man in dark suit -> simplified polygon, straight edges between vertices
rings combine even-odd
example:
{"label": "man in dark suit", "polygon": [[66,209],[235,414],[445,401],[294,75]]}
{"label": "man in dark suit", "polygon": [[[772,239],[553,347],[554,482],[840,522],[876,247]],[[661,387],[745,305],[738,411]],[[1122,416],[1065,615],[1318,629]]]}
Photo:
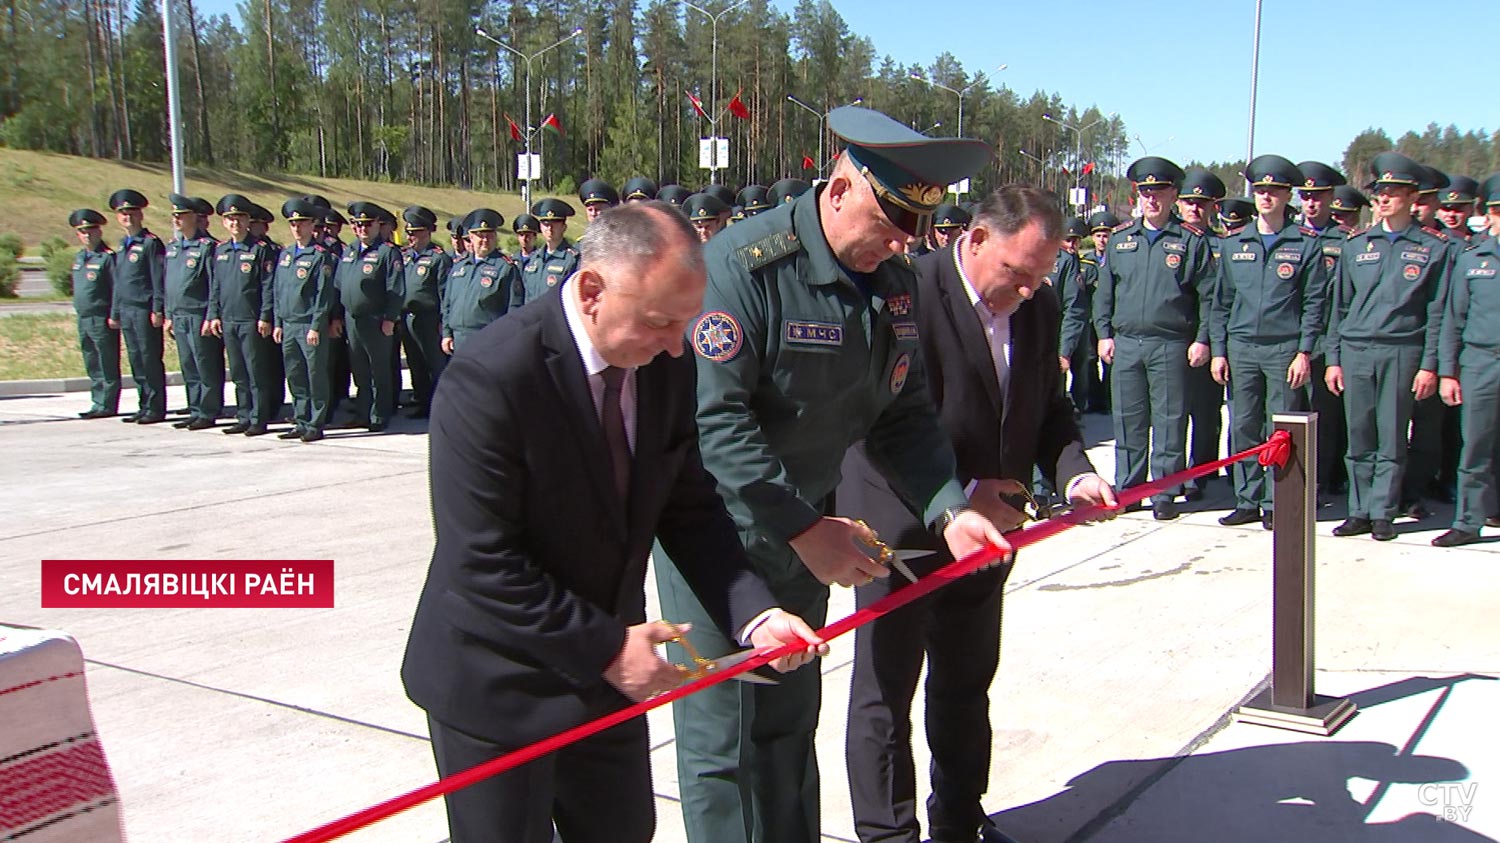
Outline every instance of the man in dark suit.
{"label": "man in dark suit", "polygon": [[[412,627],[402,674],[409,697],[427,711],[439,770],[445,777],[676,686],[683,674],[654,651],[679,628],[645,621],[644,577],[653,535],[666,547],[719,628],[743,645],[762,647],[806,641],[808,649],[776,662],[777,669],[793,669],[827,648],[801,620],[780,610],[750,565],[698,450],[693,360],[683,357],[685,328],[701,309],[706,277],[701,253],[690,225],[672,210],[650,202],[600,218],[586,232],[587,258],[575,276],[530,307],[498,320],[472,338],[451,361],[436,392],[430,428],[430,472],[437,545]],[[646,843],[655,831],[646,720],[637,718],[514,770],[448,796],[448,819],[454,842],[551,843],[554,826],[566,843]]]}
{"label": "man in dark suit", "polygon": [[[1035,466],[1074,503],[1116,505],[1115,493],[1088,461],[1069,399],[1062,390],[1058,354],[1061,309],[1056,293],[1045,284],[1063,237],[1062,220],[1052,197],[1034,188],[1010,184],[982,201],[969,230],[946,248],[917,259],[917,317],[921,357],[942,426],[952,439],[960,481],[967,484],[971,505],[1004,531],[1016,528],[1026,519],[1016,495],[1029,485]],[[911,751],[910,707],[925,653],[927,734],[932,756],[932,795],[927,806],[932,843],[1002,839],[987,824],[981,800],[988,777],[991,738],[987,692],[998,665],[1002,593],[1009,565],[975,573],[857,630],[846,752],[856,830],[861,842],[922,840],[916,813],[915,771]],[[837,499],[840,514],[862,518],[894,548],[934,550],[909,564],[919,577],[952,561],[857,446],[847,453]],[[907,585],[893,576],[858,588],[857,601],[862,608]]]}

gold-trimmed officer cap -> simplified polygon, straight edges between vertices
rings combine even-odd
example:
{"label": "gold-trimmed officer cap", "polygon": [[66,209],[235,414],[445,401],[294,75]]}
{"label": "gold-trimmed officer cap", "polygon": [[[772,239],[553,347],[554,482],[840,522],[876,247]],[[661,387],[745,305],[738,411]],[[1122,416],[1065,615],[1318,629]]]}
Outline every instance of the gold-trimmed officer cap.
{"label": "gold-trimmed officer cap", "polygon": [[413,205],[403,210],[402,217],[407,229],[420,230],[435,230],[437,226],[437,218],[434,212],[423,206]]}
{"label": "gold-trimmed officer cap", "polygon": [[774,205],[778,205],[793,201],[797,197],[811,189],[811,184],[800,178],[790,177],[779,180],[772,184],[768,192],[768,199]]}
{"label": "gold-trimmed officer cap", "polygon": [[1239,228],[1249,223],[1256,214],[1255,204],[1247,199],[1237,197],[1224,199],[1220,206],[1220,216],[1227,229]]}
{"label": "gold-trimmed officer cap", "polygon": [[579,193],[580,200],[585,206],[595,204],[606,204],[612,206],[618,204],[620,200],[620,194],[609,183],[602,179],[592,178],[587,180],[580,186]]}
{"label": "gold-trimmed officer cap", "polygon": [[535,203],[531,209],[531,213],[541,222],[549,222],[564,221],[575,214],[573,207],[561,199],[553,198],[546,198]]}
{"label": "gold-trimmed officer cap", "polygon": [[1088,236],[1090,232],[1087,222],[1082,217],[1072,217],[1065,221],[1065,239],[1080,238]]}
{"label": "gold-trimmed officer cap", "polygon": [[267,208],[257,203],[252,203],[250,214],[251,221],[261,223],[269,224],[274,222],[276,216]]}
{"label": "gold-trimmed officer cap", "polygon": [[1323,163],[1309,160],[1295,165],[1302,176],[1301,184],[1295,186],[1300,190],[1306,192],[1325,190],[1330,190],[1337,186],[1346,184],[1346,179],[1339,171]]}
{"label": "gold-trimmed officer cap", "polygon": [[638,176],[627,181],[621,189],[623,201],[650,201],[656,199],[658,191],[656,183],[652,180],[643,176]]}
{"label": "gold-trimmed officer cap", "polygon": [[1449,184],[1439,191],[1438,200],[1441,205],[1472,205],[1478,195],[1479,185],[1475,179],[1460,175],[1448,176]]}
{"label": "gold-trimmed officer cap", "polygon": [[1127,178],[1137,187],[1148,187],[1165,186],[1180,187],[1185,177],[1185,173],[1178,165],[1166,158],[1155,156],[1149,156],[1137,160],[1130,165],[1126,173]]}
{"label": "gold-trimmed officer cap", "polygon": [[703,188],[700,192],[714,196],[718,199],[727,207],[732,207],[736,202],[736,195],[734,190],[728,186],[723,184],[711,184]]}
{"label": "gold-trimmed officer cap", "polygon": [[1197,199],[1215,201],[1223,199],[1227,192],[1226,187],[1221,179],[1211,171],[1201,168],[1190,168],[1184,173],[1179,190],[1179,199]]}
{"label": "gold-trimmed officer cap", "polygon": [[1244,172],[1247,182],[1253,187],[1266,187],[1289,188],[1300,185],[1303,181],[1303,175],[1294,163],[1281,155],[1268,154],[1257,157],[1251,161]]}
{"label": "gold-trimmed officer cap", "polygon": [[286,200],[280,209],[282,217],[289,222],[308,221],[321,222],[323,211],[306,198],[298,197]]}
{"label": "gold-trimmed officer cap", "polygon": [[195,200],[191,197],[175,193],[169,193],[168,197],[171,208],[170,213],[174,216],[199,213]]}
{"label": "gold-trimmed officer cap", "polygon": [[512,226],[513,231],[518,234],[525,233],[536,234],[540,234],[540,223],[534,216],[528,213],[523,213],[518,215],[513,219]]}
{"label": "gold-trimmed officer cap", "polygon": [[752,216],[775,207],[769,198],[769,191],[765,186],[757,184],[750,184],[741,189],[736,198],[736,203],[743,207],[746,217]]}
{"label": "gold-trimmed officer cap", "polygon": [[231,193],[222,197],[216,205],[216,211],[221,216],[242,216],[249,217],[254,206],[253,202],[241,194]]}
{"label": "gold-trimmed officer cap", "polygon": [[1449,185],[1449,176],[1441,171],[1429,166],[1423,165],[1418,187],[1419,193],[1435,193]]}
{"label": "gold-trimmed officer cap", "polygon": [[215,206],[204,198],[200,197],[193,197],[192,201],[198,214],[205,217],[215,215]]}
{"label": "gold-trimmed officer cap", "polygon": [[111,211],[139,210],[148,207],[149,203],[146,197],[138,191],[131,189],[120,189],[111,194],[107,201]]}
{"label": "gold-trimmed officer cap", "polygon": [[972,215],[964,209],[952,203],[942,203],[934,210],[932,226],[939,229],[950,229],[966,227],[972,220]]}
{"label": "gold-trimmed officer cap", "polygon": [[331,210],[332,206],[329,200],[325,196],[314,194],[308,194],[300,198],[310,203],[321,210]]}
{"label": "gold-trimmed officer cap", "polygon": [[68,219],[68,224],[77,230],[102,227],[106,221],[104,216],[96,210],[84,208],[75,210],[70,213]]}
{"label": "gold-trimmed officer cap", "polygon": [[680,185],[670,184],[661,187],[657,192],[656,198],[675,207],[681,208],[692,194],[692,191]]}
{"label": "gold-trimmed officer cap", "polygon": [[504,218],[498,211],[488,208],[480,208],[472,211],[465,217],[464,226],[467,233],[488,233],[497,232],[503,229]]}
{"label": "gold-trimmed officer cap", "polygon": [[1477,192],[1477,198],[1487,206],[1500,205],[1500,172],[1489,176],[1480,185]]}
{"label": "gold-trimmed officer cap", "polygon": [[707,193],[699,193],[691,195],[684,205],[683,210],[690,221],[696,222],[712,220],[716,220],[724,214],[730,212],[731,208],[714,195]]}
{"label": "gold-trimmed officer cap", "polygon": [[324,225],[336,225],[340,226],[347,225],[347,220],[342,213],[333,208],[329,208],[324,211],[322,221]]}
{"label": "gold-trimmed officer cap", "polygon": [[388,211],[376,203],[367,201],[351,202],[347,207],[348,219],[351,224],[370,223],[376,223],[395,218]]}
{"label": "gold-trimmed officer cap", "polygon": [[446,224],[447,229],[454,237],[463,237],[466,233],[464,222],[464,218],[460,217],[449,218]]}
{"label": "gold-trimmed officer cap", "polygon": [[1384,152],[1377,155],[1372,161],[1369,168],[1372,178],[1366,185],[1365,190],[1371,190],[1381,185],[1390,184],[1418,188],[1425,176],[1424,167],[1408,157],[1396,152]]}
{"label": "gold-trimmed officer cap", "polygon": [[1343,212],[1357,212],[1361,209],[1370,205],[1369,199],[1360,191],[1352,185],[1345,184],[1334,187],[1334,197],[1330,206],[1332,210]]}
{"label": "gold-trimmed officer cap", "polygon": [[1092,214],[1088,219],[1089,228],[1091,233],[1102,231],[1108,232],[1119,226],[1120,222],[1119,218],[1111,212],[1107,211],[1099,211]]}

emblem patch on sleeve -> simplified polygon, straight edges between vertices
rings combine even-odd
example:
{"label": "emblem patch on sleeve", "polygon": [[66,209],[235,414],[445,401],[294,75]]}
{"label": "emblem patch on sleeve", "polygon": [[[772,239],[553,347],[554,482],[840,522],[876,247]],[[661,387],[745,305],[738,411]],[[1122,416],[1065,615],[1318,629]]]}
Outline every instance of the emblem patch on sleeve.
{"label": "emblem patch on sleeve", "polygon": [[696,352],[705,359],[716,362],[727,362],[736,356],[743,344],[743,334],[740,325],[732,315],[722,311],[711,311],[700,317],[693,330],[693,341]]}
{"label": "emblem patch on sleeve", "polygon": [[904,352],[897,360],[892,370],[890,378],[890,390],[893,395],[899,395],[905,384],[910,370],[910,355]]}

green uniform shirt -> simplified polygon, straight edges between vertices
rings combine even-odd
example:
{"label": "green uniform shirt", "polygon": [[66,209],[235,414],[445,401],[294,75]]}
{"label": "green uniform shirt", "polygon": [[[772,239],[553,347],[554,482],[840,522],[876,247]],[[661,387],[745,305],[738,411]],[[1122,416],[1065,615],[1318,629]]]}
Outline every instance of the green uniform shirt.
{"label": "green uniform shirt", "polygon": [[1108,256],[1094,300],[1096,332],[1102,340],[1117,336],[1146,337],[1208,343],[1213,281],[1209,246],[1205,235],[1172,217],[1152,242],[1142,219],[1119,225],[1111,234],[1106,247]]}
{"label": "green uniform shirt", "polygon": [[[1085,328],[1091,317],[1093,287],[1097,284],[1098,268],[1091,258],[1077,256],[1064,252],[1072,261],[1072,272],[1054,270],[1060,278],[1055,287],[1062,305],[1059,348],[1059,357],[1072,358],[1087,335]],[[1059,263],[1063,260],[1060,254]]]}
{"label": "green uniform shirt", "polygon": [[565,280],[575,272],[579,264],[580,253],[564,238],[556,251],[548,251],[544,242],[533,251],[521,271],[525,292],[524,301],[529,302],[535,300]]}
{"label": "green uniform shirt", "polygon": [[320,245],[314,243],[301,248],[295,243],[283,249],[274,273],[275,305],[275,327],[285,327],[286,323],[310,324],[312,330],[322,332],[327,330],[334,305],[333,272],[337,260]]}
{"label": "green uniform shirt", "polygon": [[113,308],[114,288],[114,252],[105,244],[101,242],[99,251],[81,249],[75,257],[71,271],[73,286],[73,305],[78,316],[114,318]]}
{"label": "green uniform shirt", "polygon": [[165,251],[162,241],[146,229],[142,229],[136,236],[123,238],[120,249],[115,254],[113,317],[118,319],[120,307],[134,307],[160,314],[165,313],[163,256]]}
{"label": "green uniform shirt", "polygon": [[1470,346],[1500,352],[1500,265],[1500,242],[1493,238],[1474,238],[1469,247],[1460,253],[1453,266],[1441,338],[1438,374],[1443,377],[1458,377],[1460,352]]}
{"label": "green uniform shirt", "polygon": [[210,278],[210,293],[206,318],[234,322],[272,322],[274,317],[274,280],[275,258],[268,246],[261,242],[249,243],[228,240],[218,244],[213,253],[214,257]]}
{"label": "green uniform shirt", "polygon": [[1212,356],[1227,357],[1227,338],[1253,343],[1278,343],[1296,340],[1298,352],[1311,354],[1324,327],[1323,316],[1327,285],[1322,245],[1315,232],[1287,221],[1268,250],[1255,224],[1248,225],[1219,239],[1210,338]]}
{"label": "green uniform shirt", "polygon": [[337,293],[345,311],[352,318],[378,317],[385,321],[396,322],[400,317],[405,300],[403,263],[399,248],[384,240],[365,246],[358,241],[348,246],[334,275]]}
{"label": "green uniform shirt", "polygon": [[192,239],[177,238],[167,245],[165,255],[165,305],[167,314],[202,315],[207,311],[209,296],[209,279],[217,241],[208,234],[201,232]]}
{"label": "green uniform shirt", "polygon": [[407,249],[404,254],[405,272],[405,296],[404,309],[411,313],[434,312],[440,309],[445,286],[454,261],[445,251],[433,244],[426,249],[421,251]]}
{"label": "green uniform shirt", "polygon": [[703,463],[713,475],[753,559],[790,564],[787,542],[814,524],[840,478],[839,467],[847,447],[864,438],[870,457],[930,524],[946,508],[965,505],[966,497],[954,478],[955,462],[948,436],[940,429],[919,359],[914,276],[908,257],[889,258],[865,278],[867,293],[839,266],[820,229],[817,191],[809,191],[790,203],[741,222],[716,235],[705,247],[708,281],[703,313],[688,336],[698,359],[698,426]]}
{"label": "green uniform shirt", "polygon": [[446,283],[442,304],[442,336],[452,338],[457,330],[479,330],[504,315],[509,309],[520,306],[524,301],[524,290],[519,269],[502,251],[496,250],[483,260],[468,255],[454,263]]}
{"label": "green uniform shirt", "polygon": [[1392,238],[1380,224],[1351,234],[1342,249],[1328,335],[1327,364],[1340,365],[1340,341],[1351,340],[1362,342],[1422,346],[1420,370],[1435,371],[1437,367],[1445,297],[1452,260],[1446,238],[1429,232],[1414,223]]}

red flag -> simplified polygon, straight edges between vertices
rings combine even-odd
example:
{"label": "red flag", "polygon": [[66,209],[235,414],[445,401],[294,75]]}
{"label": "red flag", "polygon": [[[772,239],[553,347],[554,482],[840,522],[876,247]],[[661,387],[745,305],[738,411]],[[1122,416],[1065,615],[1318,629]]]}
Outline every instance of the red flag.
{"label": "red flag", "polygon": [[728,109],[730,113],[739,118],[744,119],[751,119],[751,113],[748,107],[740,98],[741,89],[735,95],[728,104]]}
{"label": "red flag", "polygon": [[560,137],[563,135],[563,127],[554,113],[549,115],[540,123],[540,128],[552,131]]}
{"label": "red flag", "polygon": [[1095,162],[1086,162],[1082,169],[1082,174],[1087,175],[1091,174],[1095,168]]}
{"label": "red flag", "polygon": [[810,156],[804,155],[802,161],[802,169],[815,169],[817,165],[815,161]]}
{"label": "red flag", "polygon": [[704,108],[701,100],[691,92],[685,92],[698,115],[707,119],[708,116]]}
{"label": "red flag", "polygon": [[508,124],[510,136],[515,142],[523,142],[523,136],[519,126],[508,113],[504,115]]}
{"label": "red flag", "polygon": [[1072,175],[1069,169],[1064,166],[1061,170],[1061,174],[1065,176]]}

